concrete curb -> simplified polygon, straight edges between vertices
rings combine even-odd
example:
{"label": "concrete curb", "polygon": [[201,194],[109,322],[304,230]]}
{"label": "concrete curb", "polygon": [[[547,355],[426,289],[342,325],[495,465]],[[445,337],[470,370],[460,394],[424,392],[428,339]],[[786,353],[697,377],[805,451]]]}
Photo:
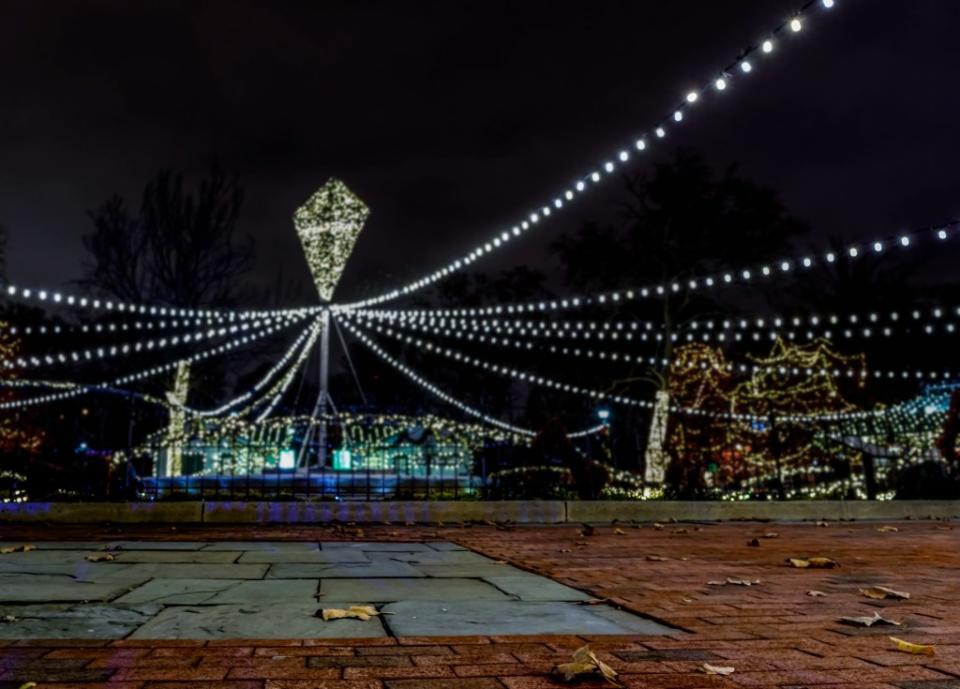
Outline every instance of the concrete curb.
{"label": "concrete curb", "polygon": [[960,501],[788,501],[784,502],[670,501],[531,501],[241,502],[103,503],[0,503],[0,523],[46,522],[59,523],[292,523],[312,524],[336,521],[361,523],[406,522],[512,521],[520,524],[591,523],[608,523],[613,520],[649,522],[675,520],[684,521],[766,520],[789,521],[818,520],[880,520],[942,518],[960,518]]}

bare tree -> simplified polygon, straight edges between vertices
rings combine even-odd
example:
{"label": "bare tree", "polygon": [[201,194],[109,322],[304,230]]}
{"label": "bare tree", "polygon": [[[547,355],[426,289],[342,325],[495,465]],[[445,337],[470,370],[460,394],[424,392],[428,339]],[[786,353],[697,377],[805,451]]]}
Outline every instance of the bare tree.
{"label": "bare tree", "polygon": [[[122,198],[116,194],[88,214],[95,230],[82,239],[92,259],[85,267],[84,286],[122,300],[188,308],[222,306],[232,303],[238,295],[243,278],[253,265],[253,243],[250,237],[236,238],[236,228],[244,193],[237,182],[215,166],[195,190],[185,190],[182,174],[164,171],[146,185],[139,211],[133,214]],[[187,364],[181,364],[176,371],[167,396],[178,405],[186,404],[191,371]],[[167,474],[179,473],[181,461],[178,443],[171,442],[167,464]],[[172,412],[168,432],[171,438],[181,433],[184,419],[180,413]]]}

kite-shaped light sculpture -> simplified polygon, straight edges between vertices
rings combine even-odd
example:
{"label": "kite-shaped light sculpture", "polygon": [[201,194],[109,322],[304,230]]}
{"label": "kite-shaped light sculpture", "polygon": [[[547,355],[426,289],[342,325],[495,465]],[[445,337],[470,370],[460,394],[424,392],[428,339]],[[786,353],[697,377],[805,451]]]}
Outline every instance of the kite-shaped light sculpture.
{"label": "kite-shaped light sculpture", "polygon": [[369,208],[339,180],[332,177],[310,197],[293,215],[293,222],[321,299],[326,302],[330,301],[350,255],[369,214]]}

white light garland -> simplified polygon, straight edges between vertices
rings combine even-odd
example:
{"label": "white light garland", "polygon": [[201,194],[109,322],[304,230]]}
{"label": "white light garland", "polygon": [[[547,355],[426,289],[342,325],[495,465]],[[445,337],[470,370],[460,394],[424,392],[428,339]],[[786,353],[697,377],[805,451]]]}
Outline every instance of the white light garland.
{"label": "white light garland", "polygon": [[[349,322],[343,321],[344,327],[383,361],[397,370],[410,380],[429,393],[465,413],[479,419],[485,423],[518,435],[531,437],[537,435],[535,431],[508,423],[488,415],[453,397],[390,355],[360,329]],[[604,423],[567,434],[571,438],[578,438],[598,432],[605,427]]]}
{"label": "white light garland", "polygon": [[[737,285],[762,283],[773,279],[801,274],[817,266],[834,265],[842,258],[854,259],[868,255],[880,255],[892,250],[908,250],[920,242],[929,241],[935,244],[960,238],[960,221],[951,221],[931,229],[917,230],[882,239],[856,241],[839,250],[823,249],[798,256],[785,257],[748,267],[666,283],[598,293],[479,307],[422,309],[409,311],[420,313],[430,313],[437,316],[493,316],[507,314],[525,314],[572,310],[592,306],[616,306],[623,302],[644,299],[657,299],[687,291],[702,292]],[[371,304],[364,301],[333,307],[341,311],[364,309]]]}
{"label": "white light garland", "polygon": [[293,324],[282,320],[278,325],[271,325],[214,347],[168,363],[144,369],[107,381],[91,385],[75,384],[74,388],[58,393],[0,403],[0,409],[16,409],[68,399],[99,388],[113,388],[153,377],[175,369],[182,363],[192,364],[227,352],[278,332]]}
{"label": "white light garland", "polygon": [[310,337],[300,352],[297,359],[284,376],[266,397],[270,400],[266,408],[255,418],[258,423],[269,417],[283,396],[312,349],[322,329],[322,321],[317,318],[310,329]]}
{"label": "white light garland", "polygon": [[71,364],[95,361],[134,354],[151,352],[171,347],[199,342],[208,339],[228,336],[257,329],[274,322],[284,322],[291,324],[303,319],[304,315],[290,315],[275,317],[265,317],[259,320],[246,321],[228,326],[197,331],[183,335],[174,335],[168,338],[148,339],[118,345],[98,346],[87,349],[53,353],[39,356],[19,356],[13,359],[4,360],[0,363],[5,369],[30,368],[61,364]]}
{"label": "white light garland", "polygon": [[110,313],[133,314],[152,317],[204,318],[247,319],[269,317],[273,318],[291,315],[309,315],[323,309],[319,306],[264,310],[238,309],[200,309],[138,304],[111,299],[103,299],[76,295],[59,290],[43,288],[24,287],[12,284],[0,285],[0,296],[9,299],[17,299],[52,307],[69,307]]}
{"label": "white light garland", "polygon": [[718,74],[713,75],[699,86],[685,91],[681,103],[660,119],[651,130],[640,135],[599,163],[596,168],[583,174],[568,187],[529,211],[514,224],[499,231],[470,251],[439,269],[401,287],[370,298],[343,305],[350,308],[358,308],[386,302],[411,294],[465,268],[480,258],[500,249],[511,241],[537,226],[544,220],[566,208],[577,198],[607,177],[614,175],[649,148],[653,140],[666,137],[670,127],[677,125],[703,100],[711,96],[720,97],[754,68],[749,58],[756,53],[759,59],[771,52],[774,43],[789,25],[791,30],[815,11],[828,8],[824,5],[808,3],[798,14],[776,27],[760,44],[749,47],[741,52],[736,60]]}
{"label": "white light garland", "polygon": [[[621,395],[614,395],[598,390],[562,382],[533,373],[489,362],[446,347],[439,346],[430,341],[394,332],[392,329],[374,325],[374,330],[379,333],[421,349],[470,366],[491,372],[502,377],[508,377],[528,384],[540,386],[591,398],[596,401],[604,401],[622,405],[650,409],[654,408],[654,402]],[[771,416],[762,416],[732,412],[717,413],[693,408],[686,408],[671,406],[669,412],[689,416],[736,420],[741,421],[768,421],[772,418],[778,421],[796,422],[811,421],[833,421],[883,415],[884,411],[880,409],[861,412],[848,412],[821,414],[779,414]],[[344,320],[344,324],[356,333],[364,333],[361,329]]]}

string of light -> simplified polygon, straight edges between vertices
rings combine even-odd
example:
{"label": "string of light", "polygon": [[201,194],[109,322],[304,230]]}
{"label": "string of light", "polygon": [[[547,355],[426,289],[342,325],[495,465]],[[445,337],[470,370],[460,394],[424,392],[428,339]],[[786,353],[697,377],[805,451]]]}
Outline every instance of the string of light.
{"label": "string of light", "polygon": [[246,319],[292,315],[309,315],[321,311],[324,307],[320,306],[262,310],[240,309],[200,309],[132,303],[120,300],[96,298],[76,295],[59,290],[43,288],[24,287],[12,284],[8,284],[0,289],[0,296],[55,307],[62,306],[103,312],[136,314],[154,317],[207,318]]}
{"label": "string of light", "polygon": [[[447,329],[429,329],[408,323],[399,327],[439,336],[525,351],[546,351],[552,354],[616,363],[639,364],[663,368],[679,365],[675,360],[672,364],[667,358],[650,356],[646,357],[626,352],[614,352],[587,348],[535,344],[529,341],[514,340],[501,336],[491,336]],[[806,368],[775,366],[761,366],[751,363],[737,363],[729,362],[721,369],[729,373],[778,373],[783,375],[806,376],[820,375],[841,378],[904,380],[909,379],[924,380],[951,379],[955,374],[949,370],[936,371],[894,370],[867,368]],[[350,315],[370,327],[376,327],[376,321],[365,319],[358,313]],[[698,366],[689,363],[684,368],[696,367],[705,370],[711,367],[702,361]]]}
{"label": "string of light", "polygon": [[[270,400],[266,408],[256,417],[256,423],[268,418],[287,390],[312,349],[322,329],[322,323],[318,318],[311,327],[310,337],[302,349],[295,363],[290,367],[285,375],[271,391],[264,397]],[[248,410],[244,410],[243,415],[258,404],[254,402]]]}
{"label": "string of light", "polygon": [[[538,435],[535,431],[508,423],[487,414],[453,397],[389,354],[359,328],[347,321],[342,321],[345,328],[369,349],[380,359],[402,374],[417,385],[439,399],[467,414],[497,428],[519,435],[531,437]],[[600,431],[605,426],[601,424],[567,434],[572,439]]]}
{"label": "string of light", "polygon": [[497,232],[486,241],[444,266],[401,287],[370,298],[344,305],[349,308],[358,308],[391,301],[418,291],[465,268],[477,260],[504,247],[513,239],[541,225],[543,221],[569,207],[572,202],[605,179],[619,172],[638,158],[656,142],[665,138],[670,130],[685,121],[703,101],[726,94],[735,85],[744,79],[782,44],[783,34],[794,35],[800,33],[805,23],[814,11],[831,9],[834,5],[834,0],[809,1],[799,12],[772,30],[762,41],[743,50],[733,62],[699,86],[685,91],[680,104],[662,117],[653,127],[600,163],[596,168],[585,173],[551,199],[527,213],[512,226]]}
{"label": "string of light", "polygon": [[[650,409],[654,408],[654,402],[621,395],[615,395],[602,391],[562,382],[533,373],[489,362],[446,347],[439,346],[430,341],[412,337],[375,324],[372,329],[378,333],[424,350],[467,365],[530,384],[588,397],[598,401],[606,401],[622,405]],[[884,410],[871,410],[863,412],[848,412],[817,414],[779,414],[774,417],[782,421],[813,421],[822,420],[831,421],[881,415]],[[669,412],[685,415],[744,421],[769,421],[771,417],[733,412],[718,413],[700,409],[671,406]],[[363,332],[359,327],[355,327],[345,320],[344,324],[354,332]]]}
{"label": "string of light", "polygon": [[[912,322],[922,326],[922,333],[928,335],[957,333],[956,322],[940,320],[946,315],[960,315],[960,308],[945,310],[938,307],[930,309],[929,316],[934,322],[926,322],[927,313],[916,308],[903,317],[898,311],[890,312],[884,320],[875,312],[863,317],[853,314],[843,318],[834,315],[787,319],[779,317],[714,321],[710,320],[696,321],[678,328],[678,332],[665,333],[661,329],[655,330],[652,322],[636,321],[605,323],[596,322],[491,320],[457,317],[407,316],[394,312],[387,316],[372,317],[365,311],[354,312],[348,315],[369,318],[402,328],[462,339],[485,341],[484,335],[501,337],[507,335],[523,338],[642,342],[660,343],[667,339],[672,342],[759,342],[780,337],[789,340],[841,337],[845,339],[868,338],[876,336],[892,337],[901,332]],[[836,329],[796,331],[781,329],[786,326],[802,327],[805,322],[818,325],[831,324],[856,324],[861,327],[843,327]],[[884,324],[886,320],[899,324],[897,328]],[[743,331],[755,327],[759,330],[750,333]]]}
{"label": "string of light", "polygon": [[288,315],[243,322],[225,327],[196,331],[182,335],[174,335],[168,338],[149,339],[118,345],[100,346],[88,349],[53,353],[40,356],[26,356],[3,360],[2,365],[5,369],[33,368],[49,365],[87,362],[159,350],[180,345],[184,345],[257,329],[277,321],[291,324],[303,319],[303,315]]}
{"label": "string of light", "polygon": [[193,364],[221,354],[269,336],[288,327],[291,323],[280,321],[278,323],[249,333],[217,346],[168,363],[155,366],[124,375],[114,379],[90,385],[78,384],[72,389],[57,393],[0,403],[0,409],[16,409],[68,399],[98,388],[115,388],[150,378],[175,369],[182,364]]}
{"label": "string of light", "polygon": [[[870,255],[883,255],[892,250],[908,250],[924,241],[939,243],[960,238],[960,221],[952,220],[944,224],[873,240],[858,240],[841,249],[824,249],[799,256],[790,256],[744,268],[667,283],[582,295],[476,307],[415,309],[403,310],[408,313],[427,314],[438,316],[493,316],[505,314],[541,313],[581,309],[587,307],[608,307],[642,299],[660,299],[671,294],[678,294],[686,290],[703,292],[735,285],[751,284],[804,273],[819,265],[833,265],[843,258],[854,260]],[[364,309],[372,304],[358,302],[332,307],[335,311]]]}

